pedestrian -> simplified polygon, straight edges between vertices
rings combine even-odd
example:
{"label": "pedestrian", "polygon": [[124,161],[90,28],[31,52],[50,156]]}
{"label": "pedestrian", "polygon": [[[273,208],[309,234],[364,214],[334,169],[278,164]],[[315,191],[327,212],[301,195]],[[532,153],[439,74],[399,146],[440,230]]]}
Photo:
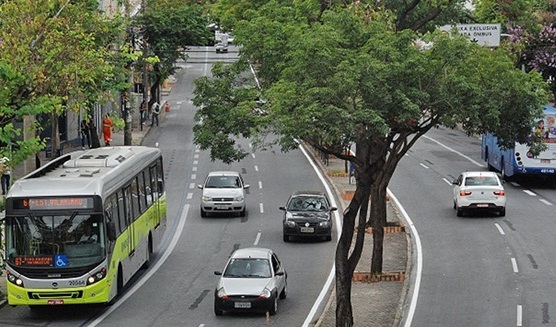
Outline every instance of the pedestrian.
{"label": "pedestrian", "polygon": [[103,137],[105,144],[105,146],[110,146],[110,142],[112,141],[112,132],[113,122],[110,118],[108,114],[105,114],[102,122],[103,124]]}
{"label": "pedestrian", "polygon": [[1,178],[0,180],[2,188],[2,195],[6,195],[8,190],[10,186],[11,173],[10,162],[9,158],[5,157],[4,156],[1,160],[1,168],[0,168],[2,172]]}
{"label": "pedestrian", "polygon": [[87,144],[88,148],[91,148],[91,130],[90,123],[85,119],[84,118],[81,122],[80,127],[81,137],[82,149],[85,149],[85,144]]}
{"label": "pedestrian", "polygon": [[144,100],[143,100],[140,106],[140,121],[142,125],[145,124],[147,111],[147,102]]}
{"label": "pedestrian", "polygon": [[155,101],[152,106],[152,119],[151,126],[153,126],[156,119],[156,126],[159,126],[159,118],[160,108],[161,110],[159,103],[156,101]]}

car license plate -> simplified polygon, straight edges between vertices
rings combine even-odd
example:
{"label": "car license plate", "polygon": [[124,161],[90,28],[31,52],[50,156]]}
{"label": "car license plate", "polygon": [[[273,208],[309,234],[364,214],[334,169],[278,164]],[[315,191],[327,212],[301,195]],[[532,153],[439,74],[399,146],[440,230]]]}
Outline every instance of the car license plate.
{"label": "car license plate", "polygon": [[541,161],[539,162],[544,163],[549,163],[552,161],[549,159],[541,159]]}
{"label": "car license plate", "polygon": [[312,227],[301,227],[300,230],[303,233],[314,233],[314,228]]}
{"label": "car license plate", "polygon": [[251,308],[251,303],[249,302],[234,302],[234,307],[237,308]]}
{"label": "car license plate", "polygon": [[50,305],[62,305],[64,304],[64,300],[58,299],[56,300],[48,300],[48,302],[46,302]]}
{"label": "car license plate", "polygon": [[480,208],[488,207],[488,204],[477,204],[477,207],[482,207]]}
{"label": "car license plate", "polygon": [[225,210],[229,209],[229,206],[225,205],[215,205],[215,209],[218,210]]}

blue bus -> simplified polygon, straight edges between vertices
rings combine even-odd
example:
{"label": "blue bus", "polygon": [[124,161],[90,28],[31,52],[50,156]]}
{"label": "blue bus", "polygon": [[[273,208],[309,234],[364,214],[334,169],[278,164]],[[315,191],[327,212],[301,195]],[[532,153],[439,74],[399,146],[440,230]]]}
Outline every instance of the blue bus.
{"label": "blue bus", "polygon": [[500,172],[503,178],[532,175],[556,178],[556,109],[554,106],[544,105],[544,117],[538,120],[534,132],[542,134],[543,138],[543,142],[547,145],[546,149],[536,156],[532,155],[527,145],[516,142],[513,148],[504,150],[497,145],[498,138],[490,133],[483,134],[482,139],[481,158],[486,161],[489,170]]}

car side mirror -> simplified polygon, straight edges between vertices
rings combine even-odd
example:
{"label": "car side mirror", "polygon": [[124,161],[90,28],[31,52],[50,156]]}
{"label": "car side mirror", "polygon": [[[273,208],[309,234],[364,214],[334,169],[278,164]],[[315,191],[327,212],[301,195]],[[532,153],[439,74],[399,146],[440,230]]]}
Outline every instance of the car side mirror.
{"label": "car side mirror", "polygon": [[218,271],[214,271],[214,274],[219,276],[222,275],[222,272]]}
{"label": "car side mirror", "polygon": [[249,184],[245,184],[244,187],[244,189],[249,189],[250,187],[250,185]]}
{"label": "car side mirror", "polygon": [[286,208],[282,206],[281,207],[280,205],[279,210],[286,211]]}
{"label": "car side mirror", "polygon": [[336,211],[337,209],[337,207],[332,207],[331,206],[330,211]]}
{"label": "car side mirror", "polygon": [[275,276],[283,276],[284,274],[284,272],[283,271],[279,271],[275,273]]}
{"label": "car side mirror", "polygon": [[454,185],[458,185],[459,184],[457,180],[453,180],[452,183]]}
{"label": "car side mirror", "polygon": [[197,186],[199,189],[203,189],[203,186],[199,184]]}

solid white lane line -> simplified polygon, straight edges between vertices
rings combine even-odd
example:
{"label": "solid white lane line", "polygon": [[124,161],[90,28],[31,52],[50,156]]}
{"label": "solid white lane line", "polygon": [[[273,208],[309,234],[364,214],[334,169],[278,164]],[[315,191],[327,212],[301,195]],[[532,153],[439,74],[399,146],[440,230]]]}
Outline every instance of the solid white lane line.
{"label": "solid white lane line", "polygon": [[501,235],[505,235],[505,233],[502,228],[498,223],[495,223],[496,228],[498,229]]}
{"label": "solid white lane line", "polygon": [[545,199],[540,199],[539,201],[547,205],[551,206],[554,205],[547,200]]}
{"label": "solid white lane line", "polygon": [[522,307],[521,305],[517,305],[517,325],[518,327],[522,326]]}
{"label": "solid white lane line", "polygon": [[429,167],[421,163],[419,164],[426,169],[429,169]]}
{"label": "solid white lane line", "polygon": [[444,178],[443,179],[447,184],[452,185],[452,181],[451,183],[448,179]]}
{"label": "solid white lane line", "polygon": [[117,300],[117,302],[107,308],[109,309],[86,326],[91,327],[97,326],[100,323],[127,300],[130,297],[160,269],[174,249],[179,239],[184,228],[190,204],[186,204],[183,209],[176,231],[169,245],[162,254],[160,258],[153,267],[138,280],[132,284],[132,286],[122,297]]}
{"label": "solid white lane line", "polygon": [[436,143],[442,147],[461,156],[465,158],[476,165],[480,167],[484,167],[484,164],[480,163],[465,155],[460,152],[453,149],[434,139],[425,135],[422,136],[422,137],[430,140]]}
{"label": "solid white lane line", "polygon": [[522,191],[531,196],[535,196],[537,195],[533,192],[529,190],[524,190]]}
{"label": "solid white lane line", "polygon": [[511,260],[512,266],[514,273],[518,273],[519,272],[518,269],[517,263],[516,259],[512,257]]}
{"label": "solid white lane line", "polygon": [[260,208],[260,213],[264,213],[264,210],[263,203],[261,203],[259,204]]}

